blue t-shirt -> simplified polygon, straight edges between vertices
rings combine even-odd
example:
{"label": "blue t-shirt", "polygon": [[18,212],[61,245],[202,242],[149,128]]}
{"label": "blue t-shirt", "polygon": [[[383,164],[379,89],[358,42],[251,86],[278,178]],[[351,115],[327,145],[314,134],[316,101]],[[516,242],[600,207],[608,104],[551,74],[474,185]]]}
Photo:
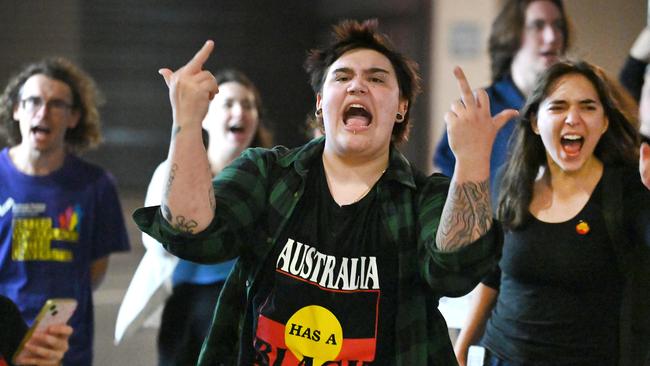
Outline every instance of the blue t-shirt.
{"label": "blue t-shirt", "polygon": [[[486,89],[490,102],[490,109],[493,116],[508,108],[519,110],[525,104],[525,99],[512,80],[511,76],[507,75],[494,83]],[[494,187],[494,178],[498,169],[506,162],[507,156],[509,149],[509,141],[515,126],[515,119],[512,119],[503,126],[498,133],[494,143],[490,161],[490,186]],[[434,167],[440,168],[441,173],[450,177],[453,175],[456,160],[450,148],[446,129],[439,143],[438,144],[433,159]]]}
{"label": "blue t-shirt", "polygon": [[74,155],[67,155],[61,168],[47,176],[29,176],[17,170],[11,161],[6,147],[0,154],[0,294],[9,297],[18,305],[24,319],[30,324],[48,298],[75,298],[79,305],[69,323],[75,330],[70,339],[70,348],[63,360],[66,365],[92,365],[93,325],[93,309],[90,270],[91,263],[116,251],[124,251],[130,248],[120,205],[112,177],[99,167],[83,161]]}

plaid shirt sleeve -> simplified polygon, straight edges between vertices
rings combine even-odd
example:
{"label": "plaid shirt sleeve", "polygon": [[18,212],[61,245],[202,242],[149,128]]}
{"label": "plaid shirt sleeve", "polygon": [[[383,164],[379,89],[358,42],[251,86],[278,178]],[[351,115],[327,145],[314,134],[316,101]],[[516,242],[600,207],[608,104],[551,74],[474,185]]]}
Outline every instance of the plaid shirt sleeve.
{"label": "plaid shirt sleeve", "polygon": [[263,213],[267,196],[267,174],[266,167],[269,159],[273,159],[273,153],[263,149],[248,149],[241,156],[219,174],[213,182],[217,206],[214,219],[207,229],[197,234],[190,234],[178,231],[163,218],[158,206],[140,208],[133,213],[134,220],[140,229],[162,243],[167,250],[178,257],[200,263],[214,263],[236,258],[260,241],[253,240],[253,235],[259,234],[259,230],[252,230],[256,221]]}

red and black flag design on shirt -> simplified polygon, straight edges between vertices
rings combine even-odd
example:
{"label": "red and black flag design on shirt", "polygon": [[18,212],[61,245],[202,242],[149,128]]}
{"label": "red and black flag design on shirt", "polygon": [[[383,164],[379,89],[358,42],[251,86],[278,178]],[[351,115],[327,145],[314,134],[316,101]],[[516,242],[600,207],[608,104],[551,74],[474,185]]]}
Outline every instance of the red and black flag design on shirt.
{"label": "red and black flag design on shirt", "polygon": [[[283,263],[281,254],[275,274],[275,287],[259,310],[255,339],[255,364],[284,366],[289,365],[369,365],[376,359],[377,331],[380,296],[379,279],[376,273],[376,262],[373,257],[349,258],[336,258],[322,255],[319,263],[317,251],[308,271],[306,263],[298,265],[293,261],[293,266],[289,265],[290,257],[284,258],[287,263]],[[293,244],[290,239],[287,245]]]}

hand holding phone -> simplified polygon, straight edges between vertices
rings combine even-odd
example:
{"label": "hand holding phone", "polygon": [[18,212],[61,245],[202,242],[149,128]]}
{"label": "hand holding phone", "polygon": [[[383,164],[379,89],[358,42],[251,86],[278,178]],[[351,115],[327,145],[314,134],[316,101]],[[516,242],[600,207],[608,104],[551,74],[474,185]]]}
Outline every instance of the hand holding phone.
{"label": "hand holding phone", "polygon": [[74,299],[49,299],[42,308],[34,322],[24,337],[13,358],[13,363],[18,364],[33,364],[39,361],[39,364],[52,360],[54,365],[60,363],[64,353],[68,348],[68,339],[73,329],[66,324],[73,314],[77,306],[77,301]]}
{"label": "hand holding phone", "polygon": [[486,352],[484,347],[475,345],[469,346],[467,361],[467,366],[483,366],[485,361]]}

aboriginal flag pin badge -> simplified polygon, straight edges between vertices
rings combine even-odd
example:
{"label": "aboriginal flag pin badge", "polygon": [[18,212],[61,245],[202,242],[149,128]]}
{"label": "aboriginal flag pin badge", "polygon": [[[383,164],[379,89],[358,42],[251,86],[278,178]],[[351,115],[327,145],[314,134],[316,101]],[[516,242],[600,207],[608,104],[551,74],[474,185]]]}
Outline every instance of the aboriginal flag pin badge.
{"label": "aboriginal flag pin badge", "polygon": [[584,235],[588,234],[590,230],[590,226],[589,225],[586,221],[582,220],[580,220],[578,224],[576,226],[576,232],[580,235]]}

